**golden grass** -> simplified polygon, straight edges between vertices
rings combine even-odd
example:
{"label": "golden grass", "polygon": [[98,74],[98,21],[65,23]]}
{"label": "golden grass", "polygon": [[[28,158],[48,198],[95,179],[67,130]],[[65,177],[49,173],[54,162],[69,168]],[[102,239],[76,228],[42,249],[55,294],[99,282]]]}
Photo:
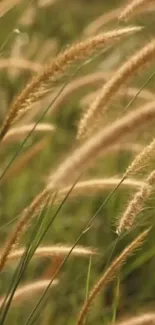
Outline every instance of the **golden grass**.
{"label": "golden grass", "polygon": [[[96,194],[101,191],[101,194],[104,190],[106,191],[112,189],[120,183],[121,179],[121,178],[116,177],[110,178],[103,178],[86,180],[81,182],[77,182],[69,196],[68,200],[69,200],[80,195],[89,196]],[[127,179],[120,185],[120,189],[135,189],[140,188],[145,184],[142,181],[134,179]],[[61,189],[57,194],[57,196],[55,202],[56,203],[62,200],[68,192],[71,187],[71,185]]]}
{"label": "golden grass", "polygon": [[153,313],[149,312],[151,313],[146,313],[139,315],[127,318],[124,320],[116,323],[116,325],[151,325],[155,324],[155,313]]}
{"label": "golden grass", "polygon": [[[108,24],[114,21],[117,21],[121,14],[123,10],[122,11],[122,7],[120,8],[116,8],[109,11],[103,14],[98,17],[93,21],[89,24],[88,24],[84,30],[83,34],[88,37],[89,36],[94,35],[97,33]],[[145,14],[151,12],[155,9],[155,7],[149,3],[145,7]],[[144,11],[144,10],[143,6],[142,6],[138,8],[138,12],[139,14]],[[152,0],[152,4],[153,2],[153,0]],[[148,0],[144,0],[146,1]],[[151,2],[150,0],[149,2]]]}
{"label": "golden grass", "polygon": [[137,130],[138,126],[142,126],[151,121],[155,118],[155,107],[153,103],[150,104],[138,109],[134,112],[126,114],[126,116],[111,124],[111,126],[104,130],[100,131],[94,136],[88,140],[80,147],[75,150],[57,169],[55,173],[50,176],[48,186],[36,196],[32,202],[24,211],[17,225],[14,230],[10,234],[2,253],[0,260],[0,271],[2,270],[7,260],[10,253],[17,244],[18,241],[23,234],[27,228],[32,218],[37,212],[46,201],[53,192],[69,180],[71,181],[71,174],[75,180],[75,169],[79,174],[84,168],[88,168],[91,164],[103,150],[105,150],[116,143],[129,134],[135,129]]}
{"label": "golden grass", "polygon": [[58,2],[60,0],[39,0],[38,2],[38,6],[42,8],[47,7],[45,6],[50,6]]}
{"label": "golden grass", "polygon": [[[84,169],[89,167],[99,154],[103,152],[113,145],[116,144],[134,131],[151,121],[155,118],[155,103],[151,103],[147,104],[143,107],[141,107],[134,111],[127,114],[123,117],[119,119],[112,123],[104,129],[99,131],[93,136],[86,141],[78,148],[58,167],[56,173],[52,174],[49,180],[49,188],[61,185],[64,182],[66,182],[71,179],[71,176],[74,177],[76,171],[79,175],[81,171],[84,171]],[[127,172],[126,178],[128,174]]]}
{"label": "golden grass", "polygon": [[135,15],[140,9],[140,13],[143,9],[145,12],[146,7],[148,7],[150,3],[151,3],[155,2],[151,0],[131,0],[125,7],[121,12],[121,14],[119,16],[119,20],[125,20],[125,21],[129,20],[132,16],[133,15]]}
{"label": "golden grass", "polygon": [[152,190],[153,190],[153,186],[155,183],[155,171],[152,171],[146,179],[144,184],[140,187],[139,191],[135,194],[133,198],[129,203],[123,215],[120,219],[118,223],[118,226],[116,232],[118,235],[122,234],[123,231],[131,229],[133,224],[135,220],[137,215],[140,213],[145,202],[151,194]]}
{"label": "golden grass", "polygon": [[37,73],[41,71],[42,69],[42,65],[40,63],[36,62],[35,62],[21,58],[1,58],[0,61],[0,71],[1,69],[5,69],[16,68],[26,70]]}
{"label": "golden grass", "polygon": [[15,6],[21,3],[23,1],[21,0],[2,0],[0,4],[0,18],[2,17],[10,10]]}
{"label": "golden grass", "polygon": [[[71,78],[71,83],[67,84],[47,113],[52,115],[69,99],[79,90],[80,94],[88,88],[89,96],[85,105],[90,103],[90,107],[81,120],[79,125],[77,138],[81,140],[88,135],[87,139],[80,142],[73,138],[72,145],[72,150],[55,169],[49,172],[42,190],[36,195],[32,201],[21,213],[15,226],[9,233],[0,252],[0,274],[8,262],[11,262],[8,266],[14,269],[18,261],[24,254],[26,250],[25,241],[21,248],[17,248],[26,233],[30,230],[31,222],[40,214],[41,209],[50,205],[55,209],[54,204],[61,204],[71,189],[73,189],[67,198],[67,204],[73,198],[77,198],[80,204],[80,196],[89,196],[99,193],[105,195],[104,191],[110,191],[110,193],[90,220],[73,245],[67,244],[54,244],[47,246],[43,243],[41,247],[37,247],[31,262],[38,258],[43,262],[43,258],[47,258],[50,265],[43,275],[46,280],[41,280],[27,283],[16,289],[11,303],[19,303],[27,299],[32,303],[35,295],[50,287],[51,279],[56,277],[69,256],[90,259],[89,268],[87,276],[87,287],[89,283],[91,256],[101,257],[98,249],[76,245],[89,228],[97,214],[110,198],[116,190],[132,190],[133,196],[119,222],[116,231],[119,236],[126,230],[131,230],[136,217],[142,210],[145,202],[152,192],[155,178],[155,171],[149,172],[147,177],[139,180],[136,175],[133,179],[133,174],[145,168],[154,155],[155,149],[155,138],[150,144],[146,146],[133,140],[132,136],[141,128],[155,120],[155,104],[153,91],[126,85],[126,80],[146,64],[155,58],[155,40],[153,40],[133,55],[129,54],[129,58],[117,71],[107,72],[93,72],[77,78],[72,81],[73,72],[78,68],[78,63],[89,58],[122,37],[141,30],[141,27],[127,27],[110,31],[85,39],[85,35],[93,35],[105,25],[114,20],[128,20],[137,13],[150,11],[152,1],[138,0],[128,2],[124,9],[118,8],[99,17],[84,30],[82,40],[68,47],[47,64],[38,63],[39,61],[46,62],[48,57],[50,58],[59,46],[59,40],[49,39],[42,44],[38,39],[32,50],[30,43],[24,54],[25,58],[21,58],[22,49],[15,45],[12,49],[12,56],[0,59],[0,69],[5,69],[8,75],[15,71],[10,68],[15,68],[37,73],[19,93],[11,103],[1,128],[0,133],[1,148],[4,156],[10,146],[4,146],[10,142],[21,140],[24,136],[38,132],[53,132],[55,128],[49,123],[35,123],[25,122],[34,119],[39,110],[38,101],[41,110],[49,105],[62,88],[61,82],[67,81]],[[151,228],[151,227],[141,233],[127,246],[114,259],[106,269],[86,295],[85,300],[77,317],[76,325],[85,325],[87,314],[97,297],[115,277],[123,264],[132,253],[142,245]],[[80,177],[92,167],[97,158],[112,153],[116,153],[120,150],[126,150],[130,155],[137,153],[132,162],[121,175],[110,177],[104,175],[80,181]],[[112,121],[111,116],[107,119],[109,124],[101,128],[98,120],[107,108],[117,91],[122,106],[128,96],[136,97],[132,102],[137,98],[144,101],[145,105],[139,101],[141,105],[133,107],[132,112],[125,112],[124,116]],[[10,184],[11,178],[19,173],[45,147],[48,140],[44,138],[23,153],[16,162],[3,172],[1,177],[5,193],[5,185]],[[155,313],[149,313],[132,317],[118,323],[118,325],[142,325],[155,323]],[[19,25],[31,28],[36,8],[32,3],[26,9],[18,21]],[[23,0],[2,0],[0,4],[0,17]],[[42,0],[36,4],[42,8],[58,2],[55,0]],[[116,50],[116,62],[113,54],[106,62],[110,67],[116,65],[118,53]],[[91,88],[100,86],[102,83],[102,88],[93,93],[89,93]],[[0,300],[0,307],[2,307],[6,297],[2,296]],[[84,67],[84,75],[90,67],[88,65]],[[5,321],[5,312],[2,311],[2,322]],[[120,238],[115,235],[116,239],[112,244],[119,242]],[[104,165],[109,171],[110,163],[107,156],[108,167]],[[103,69],[102,64],[97,67],[97,70]],[[52,286],[57,284],[59,280],[54,280]],[[23,73],[21,77],[27,78],[27,74]],[[20,124],[12,127],[20,119]],[[34,310],[35,312],[39,306],[40,300]],[[91,170],[90,175],[94,174],[96,170]],[[58,143],[62,136],[58,134]],[[52,157],[57,159],[55,151]],[[78,182],[72,187],[78,176]],[[91,68],[96,64],[91,61]],[[7,162],[10,151],[5,158]],[[28,320],[34,315],[33,311]],[[35,55],[35,61],[31,60]],[[146,140],[145,136],[141,139]]]}
{"label": "golden grass", "polygon": [[82,117],[78,127],[78,131],[77,138],[79,139],[83,137],[93,130],[93,128],[97,127],[96,121],[100,118],[101,120],[102,115],[107,109],[109,103],[123,83],[125,83],[128,78],[132,76],[135,72],[141,68],[147,63],[154,59],[155,51],[155,40],[153,40],[132,56],[118,69],[114,75],[103,87],[101,91],[90,106],[86,113],[85,112],[83,117]]}
{"label": "golden grass", "polygon": [[117,8],[105,13],[98,17],[87,26],[86,27],[84,31],[84,35],[88,36],[96,34],[100,29],[102,27],[107,24],[113,20],[117,19],[119,14],[120,14],[120,8]]}
{"label": "golden grass", "polygon": [[9,235],[8,240],[7,240],[1,253],[0,260],[0,272],[2,271],[7,261],[9,256],[12,251],[16,246],[17,245],[19,240],[28,227],[29,223],[29,222],[34,214],[37,213],[39,207],[39,212],[41,208],[42,205],[43,207],[49,198],[49,191],[45,190],[34,199],[30,207],[25,209],[15,228]]}
{"label": "golden grass", "polygon": [[[49,113],[53,113],[52,114],[56,112],[60,106],[60,105],[64,104],[65,100],[71,95],[74,95],[74,93],[80,90],[82,90],[90,86],[95,86],[99,85],[103,82],[104,82],[106,78],[106,74],[101,72],[96,72],[94,73],[88,74],[88,75],[77,78],[71,82],[69,84],[59,96],[56,102],[54,103],[49,111]],[[56,95],[57,91],[55,92],[55,96],[53,96],[53,99]]]}
{"label": "golden grass", "polygon": [[[31,298],[34,299],[34,295],[39,293],[43,291],[44,288],[45,290],[50,283],[51,281],[50,279],[48,280],[44,280],[34,281],[25,285],[23,285],[16,290],[14,295],[12,299],[12,303],[20,303],[20,302]],[[58,280],[54,280],[51,285],[51,288],[55,287],[59,282]],[[0,297],[0,307],[2,306],[5,299],[5,295],[4,297]]]}
{"label": "golden grass", "polygon": [[141,150],[139,154],[135,157],[130,165],[129,165],[124,174],[125,177],[128,177],[137,172],[140,170],[144,169],[147,165],[149,161],[153,158],[155,150],[155,139],[153,139],[150,143]]}
{"label": "golden grass", "polygon": [[30,109],[31,105],[40,99],[45,95],[48,88],[52,86],[52,85],[71,65],[79,60],[83,60],[90,56],[98,50],[100,50],[106,45],[115,40],[117,40],[121,37],[140,30],[142,29],[138,27],[126,27],[126,28],[105,33],[78,43],[73,45],[68,49],[62,53],[60,53],[52,63],[45,67],[42,72],[37,76],[32,78],[32,80],[27,85],[24,89],[15,99],[11,105],[8,113],[2,125],[0,135],[0,141],[4,137],[7,132],[12,124],[17,121],[18,118]]}
{"label": "golden grass", "polygon": [[[48,246],[44,246],[37,248],[33,256],[33,258],[42,258],[47,257],[49,258],[57,256],[62,256],[60,257],[66,256],[69,252],[71,250],[72,246],[60,244],[58,245]],[[71,256],[82,257],[88,257],[93,255],[97,255],[99,253],[93,248],[89,248],[81,246],[76,246],[73,250],[71,254]],[[16,260],[21,257],[24,253],[25,252],[25,248],[19,248],[21,249],[13,250],[12,252],[9,256],[8,261]]]}
{"label": "golden grass", "polygon": [[[132,98],[136,96],[137,97],[136,100],[154,101],[154,96],[153,92],[150,91],[146,89],[144,89],[138,93],[139,91],[140,89],[132,87],[127,87],[126,89],[124,85],[124,88],[119,90],[117,94],[120,100],[124,98],[132,97]],[[100,88],[99,90],[98,90],[91,92],[83,97],[80,101],[81,106],[84,106],[84,109],[88,108],[98,95],[100,94],[101,90]],[[138,97],[137,95],[138,94]]]}
{"label": "golden grass", "polygon": [[52,125],[48,123],[38,123],[35,128],[34,130],[35,122],[30,124],[15,127],[10,129],[5,136],[2,141],[2,143],[7,144],[5,143],[11,142],[18,141],[16,140],[21,140],[23,137],[27,135],[34,129],[33,134],[38,133],[43,133],[53,132],[55,129],[56,128]]}
{"label": "golden grass", "polygon": [[7,173],[6,173],[1,181],[1,183],[5,183],[5,182],[9,181],[25,168],[27,164],[31,162],[37,155],[43,151],[47,144],[49,140],[46,136],[46,139],[44,136],[44,138],[37,142],[25,151],[18,159],[9,169]]}
{"label": "golden grass", "polygon": [[101,290],[105,289],[106,285],[110,283],[116,275],[116,273],[129,256],[131,256],[136,249],[142,245],[147,235],[148,235],[149,229],[147,229],[139,235],[133,240],[111,264],[94,286],[90,291],[89,295],[87,299],[84,303],[82,307],[78,316],[78,321],[77,319],[76,325],[80,325],[84,324],[84,321],[87,314],[94,300]]}

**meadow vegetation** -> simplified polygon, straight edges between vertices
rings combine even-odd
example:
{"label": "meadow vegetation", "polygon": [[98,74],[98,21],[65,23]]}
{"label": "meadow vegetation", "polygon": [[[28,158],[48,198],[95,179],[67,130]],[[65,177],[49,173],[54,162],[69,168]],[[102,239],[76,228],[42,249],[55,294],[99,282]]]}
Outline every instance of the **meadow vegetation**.
{"label": "meadow vegetation", "polygon": [[155,325],[155,210],[154,206],[155,182],[155,133],[154,129],[155,115],[154,85],[155,79],[155,40],[154,29],[155,1],[151,0],[109,1],[93,0],[1,0],[0,5],[0,100],[0,242],[0,325],[51,325],[99,325],[103,324],[132,325]]}

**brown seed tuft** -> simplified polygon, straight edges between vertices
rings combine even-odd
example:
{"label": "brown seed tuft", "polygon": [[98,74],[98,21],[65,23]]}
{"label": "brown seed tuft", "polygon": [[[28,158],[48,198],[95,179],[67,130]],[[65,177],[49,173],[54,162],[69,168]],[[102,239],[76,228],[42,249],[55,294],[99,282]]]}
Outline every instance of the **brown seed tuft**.
{"label": "brown seed tuft", "polygon": [[76,325],[83,325],[85,317],[89,310],[94,300],[101,290],[103,290],[109,282],[111,282],[122,265],[126,260],[129,256],[131,256],[134,251],[143,244],[144,240],[148,234],[148,233],[150,229],[148,229],[143,232],[127,246],[119,256],[113,261],[109,267],[94,286],[91,290],[89,295],[87,299],[84,303],[79,314],[78,319]]}
{"label": "brown seed tuft", "polygon": [[24,89],[15,99],[12,104],[6,117],[1,128],[0,137],[0,141],[4,137],[10,127],[15,121],[29,110],[32,104],[41,99],[47,92],[47,91],[54,83],[68,68],[72,64],[79,60],[83,60],[94,53],[98,50],[102,49],[102,47],[112,41],[117,40],[122,36],[137,31],[142,29],[139,27],[127,27],[127,28],[116,30],[99,35],[78,43],[73,45],[68,49],[56,57],[56,59],[44,69],[42,73],[37,76],[32,78],[32,79]]}

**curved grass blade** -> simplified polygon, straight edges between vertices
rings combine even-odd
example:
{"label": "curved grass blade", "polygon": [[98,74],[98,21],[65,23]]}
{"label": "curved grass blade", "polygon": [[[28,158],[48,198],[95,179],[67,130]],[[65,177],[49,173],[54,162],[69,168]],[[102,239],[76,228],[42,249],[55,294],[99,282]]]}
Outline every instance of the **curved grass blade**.
{"label": "curved grass blade", "polygon": [[28,242],[26,250],[23,255],[17,267],[13,277],[12,281],[5,299],[1,307],[0,324],[3,325],[7,315],[13,296],[20,281],[29,263],[32,256],[33,255],[30,255],[33,245],[34,245],[33,242],[39,231],[45,216],[46,216],[46,209],[49,202],[47,201],[43,208],[44,209],[42,209],[37,221],[34,226],[33,230],[32,230],[30,238]]}
{"label": "curved grass blade", "polygon": [[125,178],[124,176],[119,183],[117,185],[110,193],[99,208],[86,225],[83,230],[79,235],[73,245],[71,249],[63,260],[59,267],[54,274],[49,284],[38,301],[36,305],[32,311],[29,317],[24,325],[32,325],[34,318],[33,318],[37,310],[45,296],[49,289],[52,283],[55,278],[59,273],[59,272],[66,262],[71,254],[73,250],[79,242],[82,237],[90,228],[94,220],[103,207],[112,196],[124,180]]}
{"label": "curved grass blade", "polygon": [[130,107],[137,98],[138,96],[145,87],[152,79],[155,75],[155,73],[154,71],[151,75],[144,83],[140,88],[137,93],[125,107],[124,110],[125,111]]}
{"label": "curved grass blade", "polygon": [[0,176],[0,182],[1,182],[3,178],[7,171],[15,160],[19,155],[23,148],[26,143],[36,128],[37,124],[38,125],[48,112],[49,110],[55,102],[59,96],[67,86],[69,83],[76,75],[81,69],[82,67],[86,65],[90,62],[94,60],[93,59],[97,57],[99,55],[94,56],[94,57],[81,64],[77,66],[76,70],[72,73],[70,77],[63,85],[60,89],[57,94],[54,98],[46,108],[42,114],[40,116],[34,125],[34,126],[25,138],[18,149],[15,153],[10,161],[7,165],[4,170]]}

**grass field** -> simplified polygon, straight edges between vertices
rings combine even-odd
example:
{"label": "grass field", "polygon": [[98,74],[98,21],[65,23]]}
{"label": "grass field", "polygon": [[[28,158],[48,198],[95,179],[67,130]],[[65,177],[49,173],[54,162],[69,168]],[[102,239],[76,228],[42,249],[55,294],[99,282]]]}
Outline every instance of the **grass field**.
{"label": "grass field", "polygon": [[155,182],[155,133],[154,129],[155,115],[154,85],[155,81],[155,37],[154,33],[155,13],[155,3],[151,0],[110,1],[66,0],[0,0],[0,96],[1,100],[0,113],[0,279],[0,325],[52,325],[92,325],[111,324],[130,325],[155,325],[155,210],[154,206]]}

